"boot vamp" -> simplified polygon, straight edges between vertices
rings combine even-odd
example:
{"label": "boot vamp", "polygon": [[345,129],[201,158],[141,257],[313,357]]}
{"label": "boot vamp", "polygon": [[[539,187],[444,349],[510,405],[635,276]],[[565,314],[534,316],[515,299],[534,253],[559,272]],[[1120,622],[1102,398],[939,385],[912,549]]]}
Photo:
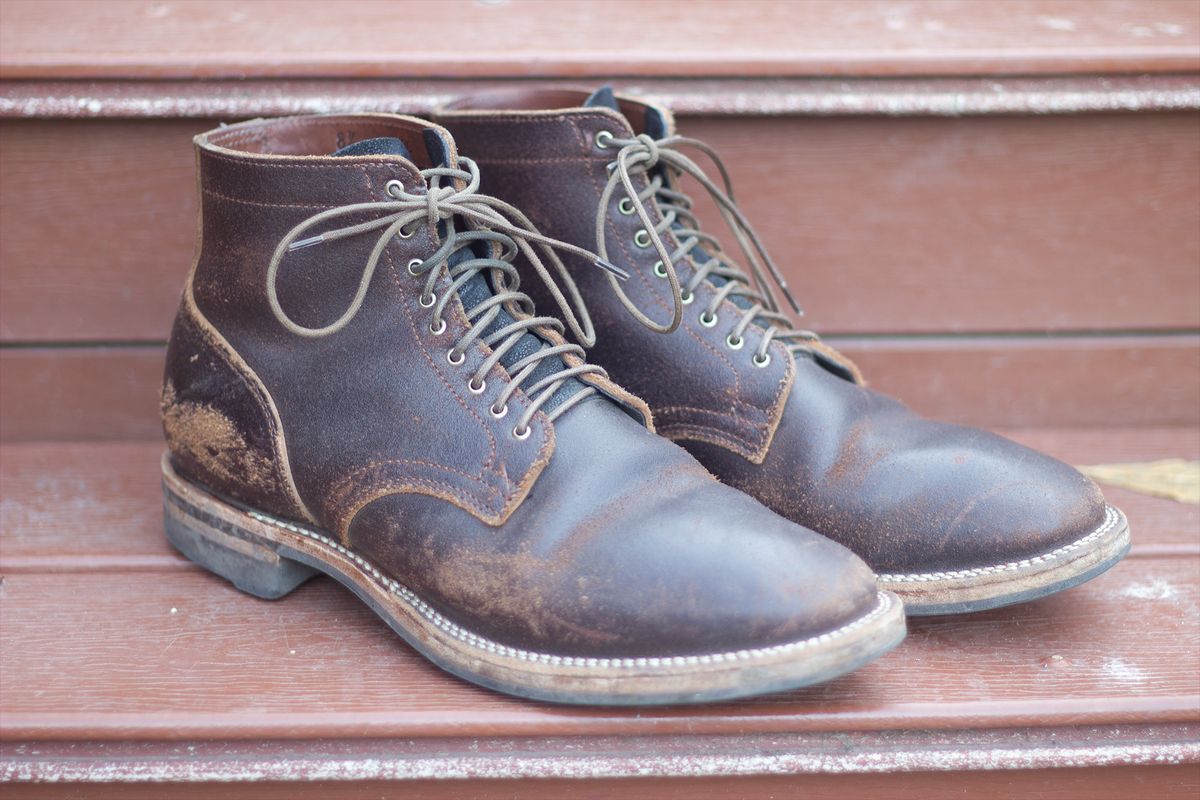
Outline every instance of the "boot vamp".
{"label": "boot vamp", "polygon": [[751,493],[774,510],[853,549],[878,572],[921,572],[982,566],[1043,554],[1087,535],[1105,520],[1105,502],[1098,488],[1075,468],[984,430],[922,419],[891,398],[835,377],[810,360],[799,357],[795,382],[767,458],[760,466],[708,444],[687,445],[718,477]]}
{"label": "boot vamp", "polygon": [[865,564],[846,549],[776,515],[746,495],[717,482],[685,451],[645,430],[607,402],[586,401],[556,421],[556,450],[528,497],[503,525],[489,526],[436,497],[417,494],[392,495],[369,504],[351,523],[352,544],[458,625],[503,643],[568,655],[636,657],[724,652],[790,642],[827,632],[867,613],[876,603],[875,579]]}

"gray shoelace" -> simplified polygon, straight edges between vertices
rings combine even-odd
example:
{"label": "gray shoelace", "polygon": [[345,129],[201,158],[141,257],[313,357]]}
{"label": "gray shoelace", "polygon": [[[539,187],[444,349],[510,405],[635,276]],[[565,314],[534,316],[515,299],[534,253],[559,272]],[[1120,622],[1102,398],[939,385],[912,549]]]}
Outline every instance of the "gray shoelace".
{"label": "gray shoelace", "polygon": [[[605,229],[612,195],[620,186],[626,195],[617,203],[620,214],[636,214],[644,227],[635,236],[635,245],[655,248],[660,260],[653,266],[656,274],[668,280],[673,300],[672,320],[665,325],[650,319],[630,300],[615,279],[611,284],[626,309],[645,326],[660,332],[670,332],[679,326],[683,306],[691,303],[696,288],[710,278],[718,290],[700,318],[703,325],[715,324],[718,307],[728,297],[744,311],[726,340],[732,348],[742,347],[746,328],[758,320],[766,329],[753,358],[756,364],[765,365],[769,360],[768,347],[775,338],[785,342],[791,351],[802,351],[819,338],[813,332],[794,328],[788,316],[781,311],[776,289],[784,296],[796,315],[803,313],[788,289],[787,283],[734,201],[730,177],[720,157],[705,143],[686,137],[673,136],[657,140],[643,133],[632,140],[602,135],[596,138],[601,147],[618,147],[596,214],[597,253],[606,260]],[[723,252],[717,238],[702,231],[688,195],[668,186],[658,165],[663,165],[676,176],[686,174],[696,179],[712,197],[745,254],[754,281]],[[690,146],[706,155],[718,169],[724,189],[713,182],[693,160],[678,150]],[[689,257],[695,260],[695,274],[681,287],[676,265]],[[680,243],[673,253],[669,250],[663,236],[670,230]],[[647,175],[648,186],[639,192],[631,180],[633,175]],[[655,203],[662,219],[656,225],[645,204]]]}
{"label": "gray shoelace", "polygon": [[[614,277],[627,278],[629,274],[590,251],[540,234],[524,214],[507,203],[479,193],[479,171],[472,159],[459,158],[459,168],[437,167],[420,171],[428,186],[426,193],[411,193],[395,179],[386,185],[387,200],[346,205],[319,212],[293,227],[279,242],[267,270],[268,302],[275,317],[290,333],[308,338],[328,336],[344,328],[360,310],[380,257],[394,237],[409,238],[421,221],[440,229],[440,246],[426,259],[411,259],[406,268],[413,277],[427,276],[418,304],[432,310],[429,332],[436,337],[445,331],[444,309],[462,286],[482,271],[489,269],[496,291],[465,312],[472,327],[446,352],[450,364],[463,363],[466,349],[479,339],[493,349],[468,382],[469,391],[480,394],[486,385],[484,376],[528,333],[541,326],[563,333],[564,324],[555,317],[535,316],[531,298],[519,291],[519,275],[511,260],[521,252],[551,292],[575,338],[587,347],[596,339],[590,317],[576,285],[555,250],[573,253],[595,264]],[[303,326],[291,319],[280,305],[277,293],[278,271],[286,254],[295,250],[375,231],[381,231],[363,270],[355,296],[346,311],[333,323],[316,329]],[[512,379],[491,406],[493,417],[504,417],[512,394],[521,388],[532,401],[512,432],[520,439],[528,436],[533,415],[570,379],[587,374],[607,374],[600,367],[586,363],[584,347],[574,343],[550,344],[507,366]],[[302,234],[321,223],[364,212],[381,213],[377,218],[301,239]],[[477,242],[499,246],[499,257],[469,258],[451,264],[451,256]],[[547,413],[552,421],[597,390],[588,385]],[[548,357],[569,365],[541,376],[527,386],[523,385]],[[433,292],[442,267],[451,279],[450,288],[440,298]],[[487,334],[505,306],[515,321]],[[457,229],[460,221],[467,222],[464,230]],[[549,262],[558,280],[545,265]],[[580,363],[568,364],[573,356]]]}

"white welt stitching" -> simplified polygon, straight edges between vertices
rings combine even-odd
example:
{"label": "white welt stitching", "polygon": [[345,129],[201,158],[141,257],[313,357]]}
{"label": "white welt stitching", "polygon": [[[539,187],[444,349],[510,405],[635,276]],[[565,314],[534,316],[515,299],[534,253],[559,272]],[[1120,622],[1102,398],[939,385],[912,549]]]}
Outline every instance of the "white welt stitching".
{"label": "white welt stitching", "polygon": [[311,530],[249,510],[249,515],[259,521],[299,534],[333,549],[353,561],[383,586],[413,608],[422,616],[438,628],[461,642],[486,651],[526,661],[574,667],[615,668],[657,668],[739,661],[779,655],[829,642],[865,625],[885,613],[895,602],[889,594],[879,591],[877,605],[871,612],[835,630],[807,639],[768,647],[702,655],[647,658],[602,658],[563,656],[528,651],[504,645],[467,631],[443,616],[403,585],[385,575],[371,563],[333,539]]}
{"label": "white welt stitching", "polygon": [[1077,541],[1036,557],[1002,564],[956,571],[909,574],[881,574],[877,576],[878,581],[884,583],[925,582],[978,576],[1000,572],[1012,571],[1053,560],[1067,553],[1088,545],[1108,532],[1117,524],[1120,518],[1119,512],[1111,506],[1106,506],[1105,521],[1101,526]]}

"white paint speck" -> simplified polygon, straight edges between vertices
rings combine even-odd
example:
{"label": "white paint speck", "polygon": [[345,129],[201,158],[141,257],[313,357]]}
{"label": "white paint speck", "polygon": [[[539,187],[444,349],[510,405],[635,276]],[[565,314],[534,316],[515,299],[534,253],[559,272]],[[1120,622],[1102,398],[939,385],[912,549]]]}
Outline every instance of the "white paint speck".
{"label": "white paint speck", "polygon": [[1075,31],[1077,26],[1074,21],[1066,18],[1043,16],[1038,16],[1037,21],[1039,25],[1052,30],[1067,31]]}
{"label": "white paint speck", "polygon": [[1119,591],[1122,596],[1142,600],[1172,600],[1178,595],[1178,589],[1166,581],[1160,578],[1155,578],[1151,581],[1145,582],[1133,583]]}
{"label": "white paint speck", "polygon": [[170,614],[177,614],[178,610],[175,606],[170,609]]}
{"label": "white paint speck", "polygon": [[1147,26],[1132,26],[1128,28],[1129,33],[1135,37],[1141,38],[1145,38],[1154,36],[1154,29]]}
{"label": "white paint speck", "polygon": [[1119,658],[1113,658],[1105,661],[1103,668],[1104,673],[1111,679],[1125,683],[1140,683],[1146,680],[1146,673],[1142,669]]}
{"label": "white paint speck", "polygon": [[1173,23],[1163,23],[1155,23],[1153,27],[1158,31],[1172,37],[1176,37],[1182,35],[1184,32],[1184,26]]}

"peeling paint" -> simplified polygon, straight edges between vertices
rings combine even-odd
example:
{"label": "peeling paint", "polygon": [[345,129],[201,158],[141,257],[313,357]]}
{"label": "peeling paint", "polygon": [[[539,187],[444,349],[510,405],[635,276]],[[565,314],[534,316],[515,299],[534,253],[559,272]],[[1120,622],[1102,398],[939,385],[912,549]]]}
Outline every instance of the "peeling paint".
{"label": "peeling paint", "polygon": [[1120,590],[1120,595],[1141,600],[1171,600],[1176,598],[1179,593],[1177,588],[1161,578],[1155,578],[1149,582],[1131,584]]}

